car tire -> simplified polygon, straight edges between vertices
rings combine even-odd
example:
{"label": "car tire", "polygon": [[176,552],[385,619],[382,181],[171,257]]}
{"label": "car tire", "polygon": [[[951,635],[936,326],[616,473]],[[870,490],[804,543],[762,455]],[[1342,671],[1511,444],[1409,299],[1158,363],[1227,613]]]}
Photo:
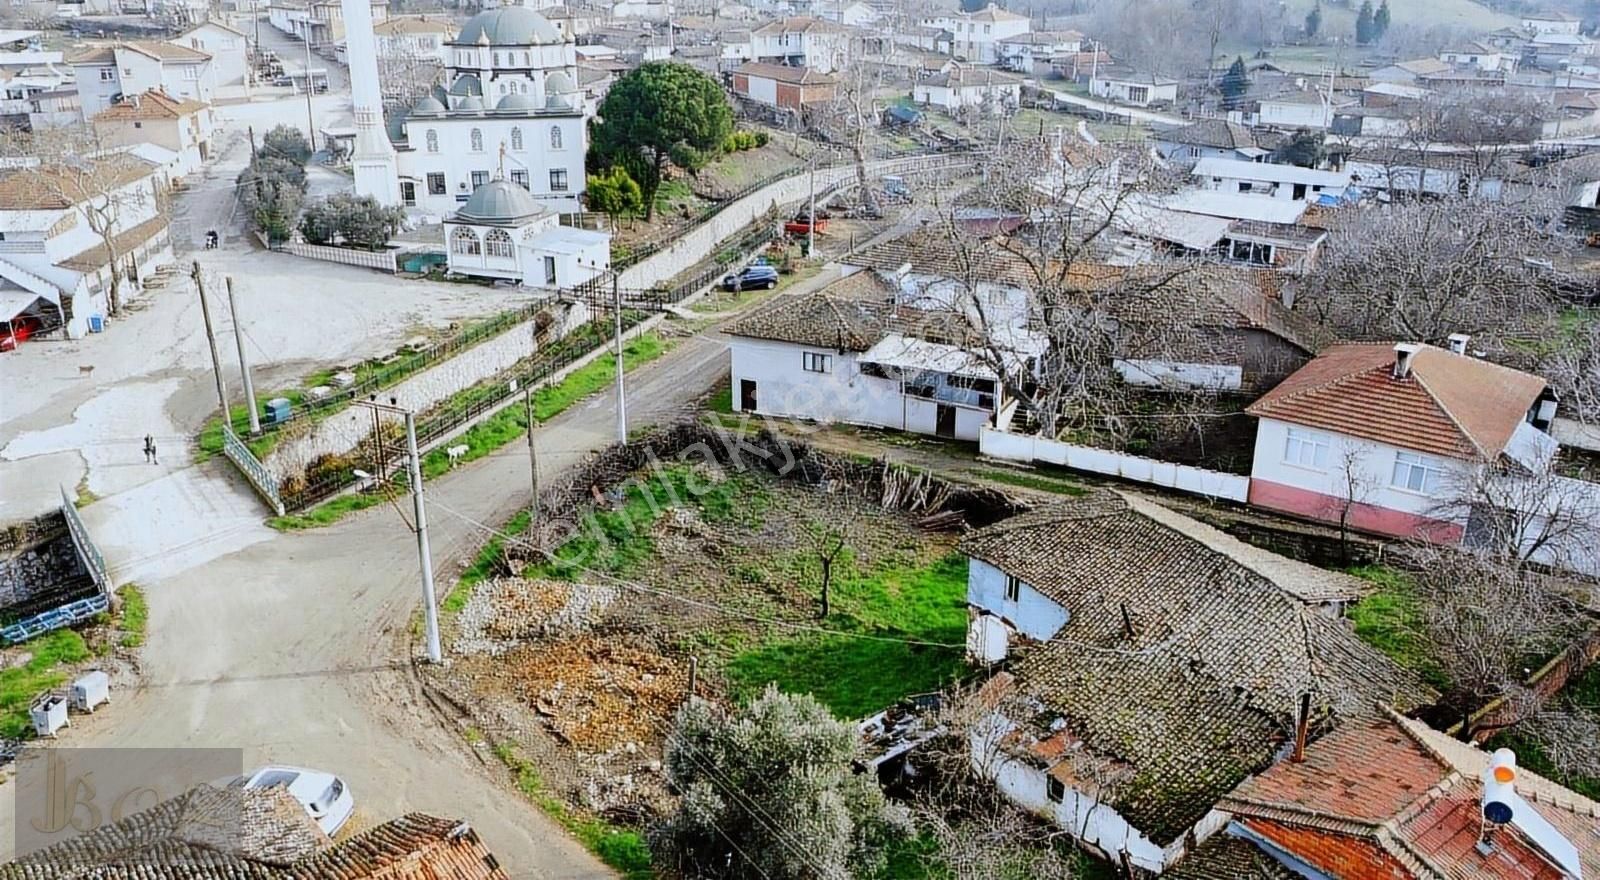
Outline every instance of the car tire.
{"label": "car tire", "polygon": [[774,289],[777,285],[778,282],[775,280],[770,280],[764,284],[765,288],[769,290]]}

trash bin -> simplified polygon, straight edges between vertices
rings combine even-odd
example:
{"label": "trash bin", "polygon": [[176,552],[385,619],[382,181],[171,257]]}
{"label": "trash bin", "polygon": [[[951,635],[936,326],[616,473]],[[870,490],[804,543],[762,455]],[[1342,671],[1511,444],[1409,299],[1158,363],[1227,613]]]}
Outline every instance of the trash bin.
{"label": "trash bin", "polygon": [[91,333],[98,333],[103,332],[104,326],[104,316],[97,314],[92,314],[88,316],[88,328]]}
{"label": "trash bin", "polygon": [[291,410],[291,402],[288,398],[281,397],[268,400],[265,405],[265,419],[267,423],[274,424],[286,423],[290,418]]}
{"label": "trash bin", "polygon": [[109,676],[105,671],[94,670],[73,681],[69,691],[69,701],[71,708],[91,714],[97,705],[109,702]]}
{"label": "trash bin", "polygon": [[66,696],[57,691],[48,691],[35,699],[30,709],[30,715],[36,735],[54,737],[60,728],[68,725],[68,704]]}

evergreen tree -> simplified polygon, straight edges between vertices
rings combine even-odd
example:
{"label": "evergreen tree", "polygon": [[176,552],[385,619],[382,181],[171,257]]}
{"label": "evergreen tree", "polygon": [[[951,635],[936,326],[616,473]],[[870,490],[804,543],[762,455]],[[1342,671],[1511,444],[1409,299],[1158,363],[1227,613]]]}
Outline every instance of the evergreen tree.
{"label": "evergreen tree", "polygon": [[1320,29],[1322,21],[1322,15],[1320,1],[1313,6],[1311,11],[1306,14],[1304,25],[1305,34],[1309,38],[1314,38]]}
{"label": "evergreen tree", "polygon": [[1377,41],[1384,37],[1390,25],[1390,10],[1388,0],[1382,0],[1373,17],[1373,27],[1372,40]]}
{"label": "evergreen tree", "polygon": [[1301,127],[1286,142],[1275,151],[1274,159],[1279,162],[1309,168],[1316,168],[1325,156],[1324,135],[1320,132],[1314,132]]}
{"label": "evergreen tree", "polygon": [[1355,26],[1355,34],[1356,42],[1360,45],[1368,45],[1374,38],[1374,11],[1371,0],[1363,0],[1358,13]]}
{"label": "evergreen tree", "polygon": [[652,216],[656,192],[668,162],[693,174],[713,158],[733,129],[732,111],[721,85],[698,69],[676,62],[648,62],[621,77],[611,86],[599,109],[599,121],[593,126],[589,167],[599,170],[621,165],[643,191],[647,221]]}
{"label": "evergreen tree", "polygon": [[1222,96],[1224,106],[1231,109],[1237,106],[1248,91],[1250,83],[1242,56],[1238,56],[1217,84]]}

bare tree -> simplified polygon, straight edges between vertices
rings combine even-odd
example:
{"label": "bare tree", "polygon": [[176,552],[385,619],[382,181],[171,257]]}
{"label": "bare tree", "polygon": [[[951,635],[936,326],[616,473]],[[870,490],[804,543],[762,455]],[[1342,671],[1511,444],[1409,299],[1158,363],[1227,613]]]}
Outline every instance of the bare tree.
{"label": "bare tree", "polygon": [[844,536],[837,528],[817,520],[810,524],[809,533],[810,541],[818,562],[820,578],[820,605],[818,615],[819,620],[825,618],[830,614],[831,586],[835,561],[848,546]]}
{"label": "bare tree", "polygon": [[1362,505],[1367,503],[1377,486],[1369,468],[1368,456],[1360,444],[1348,443],[1338,449],[1334,472],[1337,480],[1338,496],[1330,502],[1333,508],[1329,513],[1338,519],[1341,562],[1348,565],[1350,561],[1350,536],[1352,515]]}
{"label": "bare tree", "polygon": [[827,141],[845,144],[856,171],[856,191],[860,206],[870,214],[875,214],[880,207],[876,189],[869,181],[867,171],[868,156],[867,141],[878,122],[879,110],[876,95],[884,85],[885,65],[870,65],[857,60],[835,73],[836,82],[834,99],[823,109],[809,112],[805,123]]}
{"label": "bare tree", "polygon": [[409,101],[413,102],[420,96],[426,95],[441,79],[443,69],[437,54],[423,52],[408,44],[394,46],[379,54],[377,60],[383,99]]}
{"label": "bare tree", "polygon": [[1537,371],[1547,379],[1561,404],[1563,414],[1587,424],[1600,423],[1600,322],[1588,321],[1570,333],[1551,335],[1555,343],[1541,360]]}
{"label": "bare tree", "polygon": [[1552,568],[1599,575],[1600,554],[1591,546],[1600,524],[1600,484],[1569,478],[1559,472],[1554,456],[1555,441],[1548,440],[1550,459],[1522,464],[1511,462],[1482,463],[1445,480],[1434,515],[1443,520],[1466,523],[1463,543],[1518,566],[1534,563]]}

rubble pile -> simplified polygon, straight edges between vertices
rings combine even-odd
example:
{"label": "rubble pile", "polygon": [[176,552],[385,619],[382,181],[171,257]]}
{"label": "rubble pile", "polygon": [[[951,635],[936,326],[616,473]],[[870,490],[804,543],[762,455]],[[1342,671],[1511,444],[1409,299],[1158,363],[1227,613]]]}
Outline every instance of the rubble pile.
{"label": "rubble pile", "polygon": [[459,631],[454,647],[461,654],[499,656],[528,640],[575,634],[584,631],[600,618],[621,591],[616,587],[547,580],[534,580],[508,577],[489,580],[478,585],[457,620]]}
{"label": "rubble pile", "polygon": [[560,642],[528,646],[503,656],[506,684],[539,715],[544,724],[560,739],[589,754],[659,743],[674,713],[685,698],[688,681],[688,663],[596,636],[580,636]]}

